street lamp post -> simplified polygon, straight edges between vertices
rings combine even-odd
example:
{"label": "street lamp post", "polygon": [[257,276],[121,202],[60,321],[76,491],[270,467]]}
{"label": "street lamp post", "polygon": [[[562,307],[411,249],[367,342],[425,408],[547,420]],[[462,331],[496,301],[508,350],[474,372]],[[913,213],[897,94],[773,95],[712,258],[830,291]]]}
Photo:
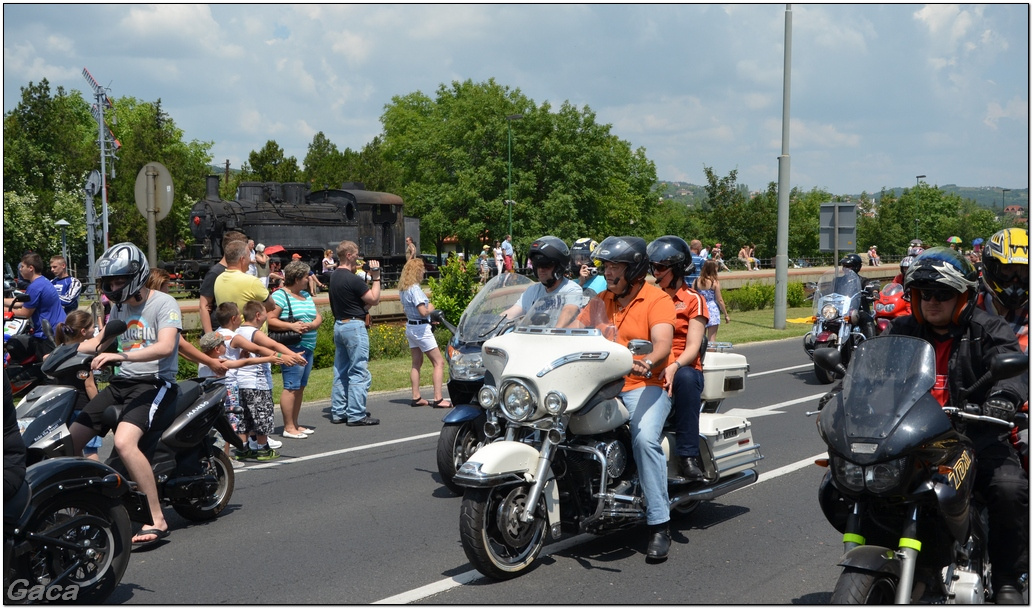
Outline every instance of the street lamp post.
{"label": "street lamp post", "polygon": [[68,257],[66,235],[66,230],[70,223],[63,219],[61,219],[55,222],[56,226],[60,227],[61,231],[62,252],[62,256],[63,256],[67,265],[68,262]]}
{"label": "street lamp post", "polygon": [[[917,200],[916,202],[915,233],[915,239],[918,239],[919,225],[919,219],[917,216]],[[924,175],[916,175],[916,189],[920,184],[920,180],[925,178],[928,176]]]}
{"label": "street lamp post", "polygon": [[916,188],[919,184],[919,181],[927,177],[926,175],[917,175],[916,178]]}
{"label": "street lamp post", "polygon": [[507,192],[507,199],[505,202],[509,209],[508,214],[508,235],[512,235],[512,217],[514,201],[512,199],[511,185],[512,165],[512,121],[523,119],[523,114],[512,114],[506,116],[508,132],[508,157]]}

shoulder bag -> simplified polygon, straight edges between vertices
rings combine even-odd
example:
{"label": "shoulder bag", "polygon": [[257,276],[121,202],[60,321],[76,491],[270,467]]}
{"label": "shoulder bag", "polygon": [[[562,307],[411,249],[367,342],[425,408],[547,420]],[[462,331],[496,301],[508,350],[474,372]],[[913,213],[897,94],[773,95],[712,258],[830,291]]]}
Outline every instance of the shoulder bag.
{"label": "shoulder bag", "polygon": [[[271,331],[267,334],[271,339],[289,347],[294,346],[300,343],[302,339],[302,333],[292,330],[285,331]],[[294,323],[298,320],[294,318],[290,301],[294,297],[290,294],[286,293],[287,306],[288,312],[288,318],[281,320],[290,323]]]}

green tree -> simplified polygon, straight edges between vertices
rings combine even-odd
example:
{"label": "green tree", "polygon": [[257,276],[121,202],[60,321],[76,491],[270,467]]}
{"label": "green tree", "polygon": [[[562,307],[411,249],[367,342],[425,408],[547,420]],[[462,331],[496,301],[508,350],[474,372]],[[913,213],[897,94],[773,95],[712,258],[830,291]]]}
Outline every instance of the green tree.
{"label": "green tree", "polygon": [[[262,149],[250,153],[248,157],[247,174],[241,176],[241,181],[282,182],[297,182],[301,180],[302,174],[298,166],[297,160],[294,156],[286,157],[282,148],[273,140],[268,140]],[[243,166],[241,174],[245,174]]]}

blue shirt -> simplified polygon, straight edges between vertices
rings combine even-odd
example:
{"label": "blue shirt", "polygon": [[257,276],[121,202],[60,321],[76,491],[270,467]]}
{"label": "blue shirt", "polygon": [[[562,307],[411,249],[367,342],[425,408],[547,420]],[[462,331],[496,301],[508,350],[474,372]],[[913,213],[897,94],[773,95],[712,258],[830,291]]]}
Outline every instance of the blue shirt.
{"label": "blue shirt", "polygon": [[504,256],[508,256],[512,257],[514,253],[513,247],[510,241],[507,240],[502,242],[501,246],[502,250]]}
{"label": "blue shirt", "polygon": [[55,278],[51,281],[57,291],[63,307],[66,313],[78,309],[79,305],[79,297],[82,287],[81,282],[70,275],[60,279]]}
{"label": "blue shirt", "polygon": [[45,334],[42,329],[41,319],[46,319],[49,323],[52,330],[56,328],[57,324],[64,322],[66,318],[66,314],[63,308],[57,291],[51,283],[45,277],[41,276],[31,282],[27,288],[26,292],[29,296],[29,302],[22,303],[24,307],[33,309],[32,320],[34,330],[33,335],[39,338],[44,338]]}
{"label": "blue shirt", "polygon": [[419,309],[419,305],[429,305],[429,300],[419,284],[415,284],[398,294],[408,321],[413,321],[428,320],[428,318],[420,314]]}
{"label": "blue shirt", "polygon": [[700,275],[705,259],[701,256],[693,252],[692,256],[692,260],[695,267],[694,271],[692,273],[685,276],[684,280],[686,284],[691,287],[694,283],[695,279]]}

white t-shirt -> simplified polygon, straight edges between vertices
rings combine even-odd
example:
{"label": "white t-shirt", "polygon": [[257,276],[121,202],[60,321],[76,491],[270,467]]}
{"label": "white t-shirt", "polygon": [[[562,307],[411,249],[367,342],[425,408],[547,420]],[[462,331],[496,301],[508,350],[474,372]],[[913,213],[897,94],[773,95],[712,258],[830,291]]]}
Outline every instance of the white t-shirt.
{"label": "white t-shirt", "polygon": [[[240,358],[241,348],[232,347],[231,343],[233,339],[237,334],[235,331],[220,327],[214,331],[222,336],[226,351],[222,357],[227,360],[236,360]],[[202,363],[198,365],[198,376],[202,378],[212,377],[216,376],[209,366]],[[220,382],[236,382],[236,377],[237,369],[228,369],[226,374],[220,378]]]}
{"label": "white t-shirt", "polygon": [[582,302],[583,290],[577,283],[563,277],[559,286],[553,292],[548,292],[542,283],[536,283],[527,288],[521,297],[520,302],[520,306],[524,314],[528,313],[532,308],[535,302],[546,296],[557,296],[563,299],[566,305],[572,305],[580,307]]}
{"label": "white t-shirt", "polygon": [[[238,388],[245,389],[272,390],[271,373],[271,364],[267,364],[243,366],[235,370]],[[237,334],[248,340],[253,341],[254,333],[259,329],[252,326],[245,325],[238,327]]]}

